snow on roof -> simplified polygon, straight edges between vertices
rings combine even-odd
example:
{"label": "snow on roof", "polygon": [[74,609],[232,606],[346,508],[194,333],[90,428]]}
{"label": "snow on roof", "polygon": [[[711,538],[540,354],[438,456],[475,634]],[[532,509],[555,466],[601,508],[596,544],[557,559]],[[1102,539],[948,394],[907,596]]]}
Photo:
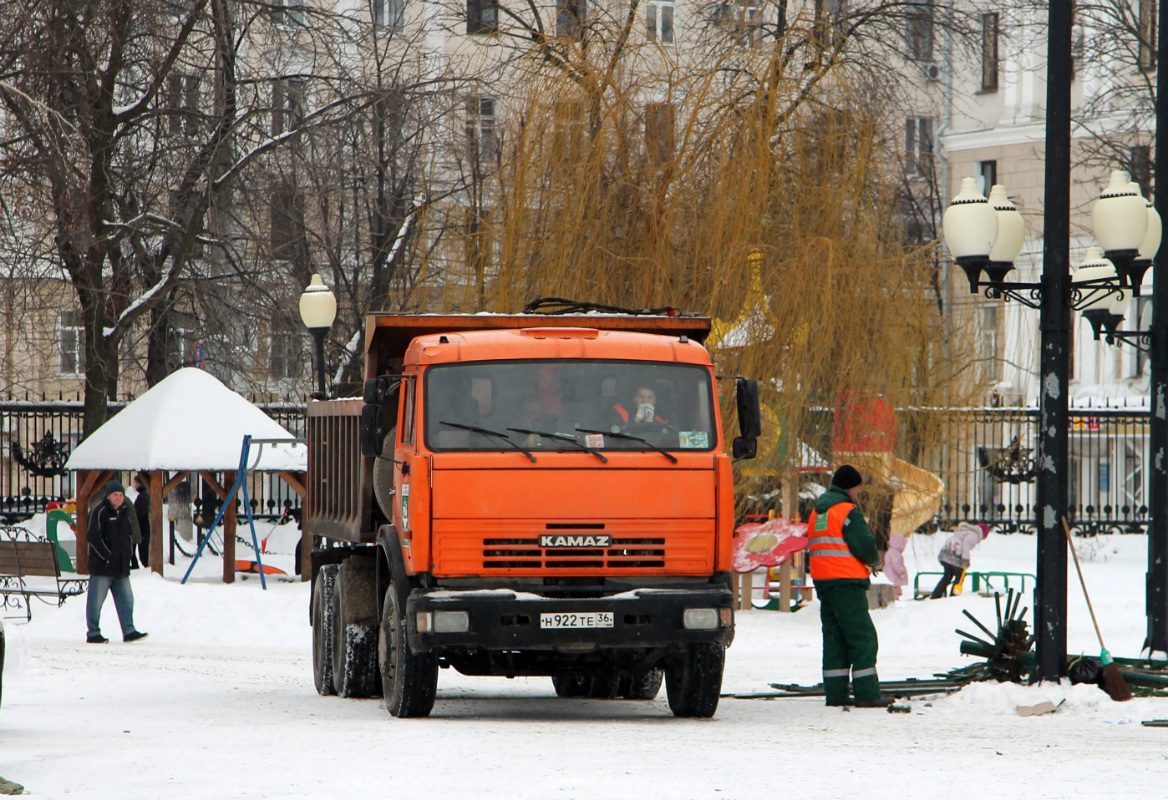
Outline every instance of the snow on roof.
{"label": "snow on roof", "polygon": [[[203,370],[190,367],[176,371],[124,408],[74,449],[66,464],[68,470],[104,469],[179,470],[233,470],[238,468],[243,437],[249,434],[254,438],[293,439],[292,434],[243,397]],[[306,445],[253,444],[249,468],[264,471],[305,471],[307,462]]]}

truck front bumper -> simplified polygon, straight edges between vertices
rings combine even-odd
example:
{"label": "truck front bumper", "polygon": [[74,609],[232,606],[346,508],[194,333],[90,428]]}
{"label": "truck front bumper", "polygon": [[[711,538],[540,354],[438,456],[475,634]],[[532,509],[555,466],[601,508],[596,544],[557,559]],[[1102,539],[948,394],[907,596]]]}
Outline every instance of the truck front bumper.
{"label": "truck front bumper", "polygon": [[[408,641],[413,652],[428,652],[435,649],[477,647],[492,650],[543,650],[569,653],[612,648],[655,648],[687,643],[717,643],[728,647],[733,639],[733,595],[723,584],[688,588],[639,589],[599,598],[555,598],[504,589],[469,591],[414,590],[406,601]],[[465,630],[442,630],[451,627],[461,627],[461,614],[443,615],[443,620],[454,620],[455,625],[433,623],[441,612],[465,612]],[[554,625],[591,623],[596,627],[550,627]]]}

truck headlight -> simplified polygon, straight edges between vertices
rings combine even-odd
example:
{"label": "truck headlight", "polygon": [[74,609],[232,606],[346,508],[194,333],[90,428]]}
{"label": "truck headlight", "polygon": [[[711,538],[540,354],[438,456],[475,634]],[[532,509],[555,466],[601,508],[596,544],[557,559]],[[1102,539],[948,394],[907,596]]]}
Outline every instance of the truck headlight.
{"label": "truck headlight", "polygon": [[683,616],[683,627],[687,629],[706,630],[717,629],[719,625],[719,613],[717,609],[711,608],[696,608],[694,609],[685,609]]}
{"label": "truck headlight", "polygon": [[461,633],[469,631],[469,615],[467,611],[434,611],[432,612],[419,612],[416,616],[417,629],[419,633]]}
{"label": "truck headlight", "polygon": [[460,633],[469,631],[469,614],[465,611],[434,611],[434,631],[437,633]]}

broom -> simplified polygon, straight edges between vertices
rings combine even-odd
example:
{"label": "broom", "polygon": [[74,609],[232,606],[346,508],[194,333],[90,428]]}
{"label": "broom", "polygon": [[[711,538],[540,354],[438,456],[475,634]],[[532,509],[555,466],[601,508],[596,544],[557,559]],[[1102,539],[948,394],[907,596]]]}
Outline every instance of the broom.
{"label": "broom", "polygon": [[1112,660],[1109,652],[1104,645],[1102,637],[1087,590],[1074,544],[1065,517],[1060,517],[1061,523],[1071,551],[1080,582],[1088,608],[1101,648],[1102,673],[1104,681],[1103,688],[1112,699],[1120,702],[1132,699],[1132,694],[1123,677],[1118,667]]}

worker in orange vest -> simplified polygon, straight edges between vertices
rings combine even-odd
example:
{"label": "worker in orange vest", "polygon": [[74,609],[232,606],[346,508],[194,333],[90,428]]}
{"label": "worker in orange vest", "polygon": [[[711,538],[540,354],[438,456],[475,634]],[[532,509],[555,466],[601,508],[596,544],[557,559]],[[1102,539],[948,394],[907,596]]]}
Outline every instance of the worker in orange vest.
{"label": "worker in orange vest", "polygon": [[[882,695],[876,670],[878,644],[877,633],[868,611],[867,591],[880,559],[876,542],[856,502],[862,486],[862,476],[852,465],[843,465],[834,472],[831,486],[818,500],[808,520],[809,566],[819,601],[823,636],[823,682],[827,706],[888,707],[894,699]],[[849,675],[852,682],[855,700],[848,700]]]}

